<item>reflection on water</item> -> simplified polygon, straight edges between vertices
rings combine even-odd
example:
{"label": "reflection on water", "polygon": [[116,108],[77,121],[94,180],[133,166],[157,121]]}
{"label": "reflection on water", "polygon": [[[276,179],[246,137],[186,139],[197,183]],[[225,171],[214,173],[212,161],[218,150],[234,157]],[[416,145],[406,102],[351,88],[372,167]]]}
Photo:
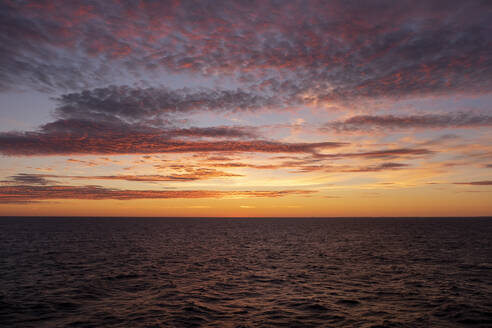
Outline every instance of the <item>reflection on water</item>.
{"label": "reflection on water", "polygon": [[492,327],[492,219],[139,219],[60,219],[13,219],[0,219],[0,326],[13,327],[325,327]]}

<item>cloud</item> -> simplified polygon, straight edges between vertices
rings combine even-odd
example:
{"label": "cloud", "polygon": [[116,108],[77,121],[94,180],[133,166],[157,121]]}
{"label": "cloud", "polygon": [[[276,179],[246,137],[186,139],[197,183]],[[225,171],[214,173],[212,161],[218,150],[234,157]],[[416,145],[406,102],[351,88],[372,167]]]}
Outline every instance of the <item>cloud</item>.
{"label": "cloud", "polygon": [[196,168],[186,167],[186,173],[176,173],[168,175],[161,175],[157,174],[147,175],[130,175],[126,174],[114,175],[79,176],[73,175],[39,175],[21,174],[25,176],[48,177],[53,178],[74,179],[81,180],[119,180],[139,182],[181,182],[202,180],[225,177],[239,177],[243,175],[230,173],[208,168]]}
{"label": "cloud", "polygon": [[269,106],[278,105],[282,103],[281,97],[275,97],[258,93],[248,92],[241,89],[229,90],[224,90],[205,88],[194,89],[186,88],[173,90],[165,87],[152,87],[146,88],[132,87],[123,85],[92,89],[62,95],[56,98],[58,105],[55,111],[57,116],[64,119],[75,119],[105,121],[110,121],[116,119],[126,122],[146,121],[148,123],[161,123],[161,117],[167,118],[199,111],[210,111],[214,112],[255,110]]}
{"label": "cloud", "polygon": [[65,161],[71,164],[75,164],[84,166],[89,167],[94,167],[99,165],[100,164],[94,161],[88,161],[76,159],[70,158]]}
{"label": "cloud", "polygon": [[[45,1],[3,1],[0,8],[0,89],[30,86],[42,90],[75,90],[89,86],[103,85],[122,77],[134,76],[138,78],[177,72],[196,76],[236,78],[236,82],[279,97],[317,101],[349,101],[361,98],[400,97],[457,93],[482,93],[492,91],[491,28],[489,21],[490,4],[485,1],[436,0],[419,3],[410,0],[366,2],[336,1],[287,1],[280,7],[276,1],[207,1],[199,3],[188,1],[148,1],[132,2],[110,0],[102,2],[73,1],[56,3]],[[188,100],[175,99],[179,109],[188,109]],[[246,95],[246,108],[256,101]]]}
{"label": "cloud", "polygon": [[255,128],[251,127],[237,126],[220,126],[216,127],[208,127],[202,128],[196,127],[176,129],[172,129],[166,132],[167,136],[180,137],[197,137],[220,138],[246,138],[253,139],[258,137],[258,133]]}
{"label": "cloud", "polygon": [[22,173],[18,173],[18,174],[11,176],[6,180],[0,181],[0,182],[10,184],[16,184],[39,185],[48,185],[53,183],[54,182],[45,178],[48,177],[52,177],[48,175],[34,174]]}
{"label": "cloud", "polygon": [[457,182],[453,184],[464,185],[483,186],[487,186],[492,185],[492,180],[486,180],[484,181],[480,181],[462,182]]}
{"label": "cloud", "polygon": [[185,169],[186,173],[176,173],[168,175],[161,175],[157,174],[149,175],[98,175],[92,176],[70,175],[40,174],[21,173],[8,177],[8,179],[0,182],[11,184],[26,184],[30,185],[34,184],[45,185],[52,184],[53,180],[49,180],[46,178],[61,179],[84,180],[117,180],[139,182],[182,182],[202,180],[226,177],[239,177],[243,175],[230,173],[208,168],[194,168],[188,167]]}
{"label": "cloud", "polygon": [[245,126],[226,126],[204,127],[190,127],[186,128],[164,127],[155,127],[139,123],[130,124],[113,117],[113,118],[105,120],[87,119],[78,119],[74,118],[66,119],[59,119],[41,126],[39,132],[46,134],[68,134],[80,136],[94,135],[103,135],[109,133],[145,133],[165,136],[166,138],[183,137],[188,137],[199,138],[203,137],[212,138],[241,138],[254,139],[259,136],[255,127]]}
{"label": "cloud", "polygon": [[[155,89],[137,90],[106,88],[65,95],[58,99],[62,103],[55,111],[56,120],[43,125],[36,131],[0,133],[0,153],[6,155],[61,155],[84,154],[137,154],[199,152],[255,152],[278,153],[299,153],[314,152],[319,148],[330,148],[342,146],[346,143],[334,142],[306,143],[287,143],[257,139],[259,136],[257,128],[248,126],[184,127],[174,127],[161,116],[180,111],[176,102],[170,101],[167,93],[163,96]],[[206,109],[216,106],[216,102],[210,105],[203,98],[192,99],[185,100],[184,111],[189,106]],[[238,104],[242,100],[236,95],[228,95],[227,99]],[[219,98],[225,96],[220,93]],[[215,140],[201,140],[205,138]]]}
{"label": "cloud", "polygon": [[407,165],[409,164],[388,162],[389,163],[383,163],[375,165],[363,166],[364,167],[351,168],[343,170],[343,172],[377,172],[387,170],[396,170],[406,168],[410,165]]}
{"label": "cloud", "polygon": [[[265,170],[294,169],[296,173],[306,173],[324,170],[328,172],[347,172],[351,173],[356,172],[376,172],[388,170],[395,170],[407,168],[410,165],[403,163],[388,162],[372,165],[354,167],[346,165],[342,166],[333,166],[322,163],[322,160],[318,160],[319,164],[317,165],[312,165],[312,160],[306,159],[308,160],[292,161],[286,161],[276,164],[250,164],[241,162],[211,163],[205,164],[208,166],[226,168],[249,168]],[[357,155],[364,158],[364,156],[371,157],[396,157],[395,153],[388,154],[384,153],[379,156],[374,156],[374,153],[362,153]],[[414,153],[417,155],[423,154],[421,152]],[[337,155],[343,157],[342,153]],[[401,155],[403,154],[397,152],[396,154]],[[355,154],[349,154],[348,153],[349,157]],[[405,153],[405,155],[409,155],[409,153]]]}
{"label": "cloud", "polygon": [[323,131],[351,132],[356,131],[368,131],[405,129],[414,128],[422,129],[427,128],[475,128],[492,126],[492,116],[486,115],[475,115],[471,113],[462,112],[458,113],[411,115],[404,116],[384,115],[361,115],[351,117],[342,121],[336,121],[327,123],[320,129]]}
{"label": "cloud", "polygon": [[65,176],[73,179],[86,179],[109,180],[124,180],[128,181],[149,182],[154,182],[165,181],[169,182],[176,181],[193,181],[209,179],[215,178],[230,177],[239,177],[243,175],[225,172],[207,168],[199,168],[195,169],[189,169],[187,173],[174,174],[168,175],[121,175],[99,176]]}
{"label": "cloud", "polygon": [[227,168],[245,168],[264,169],[277,169],[287,167],[289,167],[283,164],[252,164],[241,162],[226,162],[224,163],[208,163],[207,165],[209,166]]}
{"label": "cloud", "polygon": [[[233,158],[227,156],[223,156],[219,155],[217,156],[209,156],[205,159],[208,161],[220,161],[224,162],[227,161],[231,161]],[[198,155],[194,155],[194,157],[202,157],[202,155],[196,154]]]}
{"label": "cloud", "polygon": [[[175,139],[171,132],[169,136],[165,130],[152,130],[148,131],[132,129],[125,129],[125,126],[104,124],[70,120],[72,121],[57,121],[44,126],[40,131],[24,132],[8,132],[0,133],[0,154],[13,156],[24,155],[30,156],[39,155],[112,154],[143,154],[166,153],[213,152],[252,152],[275,153],[312,153],[320,149],[340,147],[347,144],[338,142],[300,143],[288,143],[264,140],[230,140],[208,141]],[[211,130],[206,130],[207,137]]]}
{"label": "cloud", "polygon": [[398,148],[394,149],[387,149],[371,151],[366,152],[348,153],[321,154],[316,154],[313,156],[320,158],[342,159],[345,158],[366,158],[370,159],[379,158],[386,158],[411,157],[429,156],[435,153],[434,151],[424,148]]}
{"label": "cloud", "polygon": [[205,190],[137,190],[114,189],[97,186],[76,186],[50,185],[46,186],[30,185],[14,185],[12,186],[0,186],[0,203],[12,203],[14,204],[55,199],[72,199],[95,200],[113,199],[118,200],[147,199],[168,199],[183,198],[187,199],[198,198],[250,197],[266,197],[271,198],[282,197],[292,195],[309,195],[314,191],[298,190],[260,191],[227,191]]}

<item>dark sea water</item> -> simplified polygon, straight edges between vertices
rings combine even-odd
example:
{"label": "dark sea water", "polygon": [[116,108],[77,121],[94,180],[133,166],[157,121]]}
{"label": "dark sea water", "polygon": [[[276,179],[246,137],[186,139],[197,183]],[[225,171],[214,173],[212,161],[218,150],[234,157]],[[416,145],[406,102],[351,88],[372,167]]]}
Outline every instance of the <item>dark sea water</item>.
{"label": "dark sea water", "polygon": [[492,327],[492,219],[481,218],[357,219],[222,219],[0,218],[0,326],[5,327]]}

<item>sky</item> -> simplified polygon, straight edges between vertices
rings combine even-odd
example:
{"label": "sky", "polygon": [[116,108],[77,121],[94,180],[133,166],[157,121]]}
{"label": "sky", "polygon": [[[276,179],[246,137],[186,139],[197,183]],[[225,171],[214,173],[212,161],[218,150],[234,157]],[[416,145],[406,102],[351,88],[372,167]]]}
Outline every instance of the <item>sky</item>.
{"label": "sky", "polygon": [[5,0],[0,2],[0,215],[83,216],[186,216],[264,217],[399,216],[492,216],[492,2],[479,0],[391,1],[287,1],[185,1],[117,0],[95,1],[39,1]]}

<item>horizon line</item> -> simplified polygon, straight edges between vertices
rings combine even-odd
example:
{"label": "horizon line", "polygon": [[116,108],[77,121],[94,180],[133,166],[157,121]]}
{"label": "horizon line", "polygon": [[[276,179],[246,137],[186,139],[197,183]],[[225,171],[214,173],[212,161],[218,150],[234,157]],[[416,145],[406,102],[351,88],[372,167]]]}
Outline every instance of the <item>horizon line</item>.
{"label": "horizon line", "polygon": [[102,218],[127,219],[136,218],[158,219],[361,219],[384,218],[419,218],[423,219],[432,218],[483,218],[492,219],[492,215],[478,216],[77,216],[69,215],[65,216],[61,215],[55,215],[51,216],[43,215],[30,215],[26,216],[18,215],[13,216],[5,215],[0,215],[0,219],[11,218],[88,218],[86,219],[95,218]]}

